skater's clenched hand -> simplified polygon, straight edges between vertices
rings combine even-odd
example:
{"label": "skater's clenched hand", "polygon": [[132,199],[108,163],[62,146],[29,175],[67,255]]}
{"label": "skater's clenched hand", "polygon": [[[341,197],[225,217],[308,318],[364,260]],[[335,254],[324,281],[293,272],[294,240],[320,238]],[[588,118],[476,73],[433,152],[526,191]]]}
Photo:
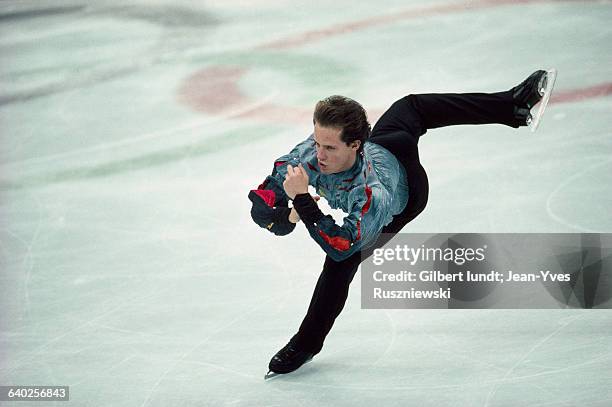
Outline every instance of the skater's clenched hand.
{"label": "skater's clenched hand", "polygon": [[283,186],[286,193],[289,198],[294,199],[296,195],[308,192],[308,185],[309,177],[304,169],[300,163],[299,166],[295,168],[290,165],[287,166],[287,172]]}

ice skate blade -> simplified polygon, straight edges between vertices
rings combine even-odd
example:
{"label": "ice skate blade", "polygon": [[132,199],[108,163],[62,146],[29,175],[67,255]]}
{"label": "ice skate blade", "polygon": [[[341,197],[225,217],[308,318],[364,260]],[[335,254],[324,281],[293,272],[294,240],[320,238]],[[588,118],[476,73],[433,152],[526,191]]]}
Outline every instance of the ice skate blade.
{"label": "ice skate blade", "polygon": [[[264,376],[264,381],[266,381],[278,376],[286,375],[291,373],[293,372],[285,373],[277,373],[270,370]],[[311,357],[303,363],[301,367],[310,362],[313,358]]]}
{"label": "ice skate blade", "polygon": [[272,371],[267,371],[269,372],[265,374],[264,379],[266,381],[278,376],[282,374],[281,373],[277,373]]}
{"label": "ice skate blade", "polygon": [[534,106],[535,114],[532,113],[532,119],[529,125],[531,132],[535,132],[540,124],[542,117],[549,101],[553,90],[556,79],[557,73],[556,69],[552,68],[547,70],[547,75],[546,86],[544,89],[544,94],[542,98],[538,104]]}

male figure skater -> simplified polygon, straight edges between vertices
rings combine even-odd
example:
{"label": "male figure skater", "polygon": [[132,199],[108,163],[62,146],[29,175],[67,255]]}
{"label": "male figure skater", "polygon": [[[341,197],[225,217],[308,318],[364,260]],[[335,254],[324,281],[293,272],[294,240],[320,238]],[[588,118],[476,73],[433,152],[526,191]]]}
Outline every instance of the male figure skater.
{"label": "male figure skater", "polygon": [[[270,361],[269,370],[276,374],[288,373],[295,370],[321,351],[325,339],[346,301],[350,284],[362,260],[391,238],[380,233],[395,234],[424,210],[428,197],[428,178],[419,160],[417,144],[420,136],[430,129],[452,125],[497,123],[515,128],[528,125],[542,113],[553,86],[555,71],[538,70],[518,85],[507,91],[495,93],[433,94],[409,95],[395,102],[381,117],[372,130],[363,107],[354,100],[341,96],[331,96],[318,102],[313,114],[314,132],[290,152],[275,161],[273,171],[257,189],[250,191],[249,198],[253,204],[251,214],[255,223],[277,235],[285,235],[293,231],[299,221],[303,222],[313,240],[325,251],[326,257],[306,315],[297,333]],[[310,184],[334,209],[340,208],[347,213],[342,225],[336,224],[332,217],[321,212],[315,199],[307,192]],[[532,108],[539,103],[539,113],[532,118]]]}

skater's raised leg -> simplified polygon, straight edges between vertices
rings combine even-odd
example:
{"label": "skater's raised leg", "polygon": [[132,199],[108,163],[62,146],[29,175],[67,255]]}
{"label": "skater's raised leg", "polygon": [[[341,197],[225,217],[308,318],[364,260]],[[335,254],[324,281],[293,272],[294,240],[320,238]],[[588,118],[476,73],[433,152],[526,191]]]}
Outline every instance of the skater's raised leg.
{"label": "skater's raised leg", "polygon": [[375,139],[381,135],[402,131],[418,137],[426,133],[428,129],[457,125],[501,124],[515,128],[528,125],[531,119],[529,112],[542,98],[550,75],[547,71],[540,70],[535,72],[518,85],[507,91],[492,93],[461,93],[417,94],[409,95],[395,102],[381,117],[373,128],[371,139]]}

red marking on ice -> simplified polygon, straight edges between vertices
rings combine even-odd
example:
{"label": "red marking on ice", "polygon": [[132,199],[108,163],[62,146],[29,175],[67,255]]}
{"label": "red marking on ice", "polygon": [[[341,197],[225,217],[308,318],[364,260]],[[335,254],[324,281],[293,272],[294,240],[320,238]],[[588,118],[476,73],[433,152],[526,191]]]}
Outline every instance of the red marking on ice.
{"label": "red marking on ice", "polygon": [[[246,118],[269,122],[290,123],[301,123],[312,118],[312,108],[302,108],[265,103],[257,104],[257,99],[244,94],[239,87],[239,82],[249,70],[245,67],[229,66],[212,66],[199,71],[186,78],[178,91],[178,97],[181,102],[196,110],[209,114],[218,114],[236,111],[232,118]],[[263,44],[255,48],[262,49],[285,49],[299,46],[322,39],[380,25],[392,23],[403,20],[455,12],[462,12],[499,6],[536,3],[565,2],[578,2],[578,0],[479,0],[413,9],[387,15],[373,17],[310,31]],[[553,93],[550,103],[563,103],[610,95],[610,82],[585,89]],[[370,109],[370,121],[374,123],[384,112]]]}
{"label": "red marking on ice", "polygon": [[240,113],[235,116],[245,118],[263,120],[267,122],[290,123],[288,124],[302,123],[312,119],[314,107],[308,109],[288,106],[283,106],[271,104],[263,104]]}
{"label": "red marking on ice", "polygon": [[231,66],[213,66],[196,72],[185,79],[179,89],[179,100],[199,111],[203,111],[207,113],[220,113],[232,107],[248,102],[248,98],[240,91],[238,84],[239,80],[243,77],[247,70],[246,68]]}
{"label": "red marking on ice", "polygon": [[447,4],[414,9],[410,9],[392,14],[372,17],[336,25],[321,29],[313,30],[265,43],[257,47],[259,49],[286,49],[301,46],[322,39],[345,34],[381,25],[393,23],[400,21],[430,16],[441,15],[456,12],[462,12],[501,6],[509,6],[521,4],[538,3],[563,2],[584,2],[585,0],[481,0]]}
{"label": "red marking on ice", "polygon": [[243,93],[239,86],[239,82],[247,72],[247,68],[231,66],[216,66],[205,68],[196,72],[185,79],[177,92],[179,101],[189,106],[195,110],[209,114],[220,114],[236,110],[234,117],[243,118],[254,118],[259,120],[294,123],[302,123],[312,117],[312,111],[308,109],[289,107],[284,107],[267,103],[257,105],[252,98]]}
{"label": "red marking on ice", "polygon": [[[266,103],[249,108],[250,98],[239,89],[239,81],[246,73],[248,69],[231,66],[217,66],[204,69],[193,74],[187,78],[179,90],[179,100],[197,111],[212,114],[220,114],[234,109],[238,111],[233,117],[261,120],[268,122],[272,121],[280,123],[302,123],[312,117],[312,109],[282,106]],[[590,87],[563,91],[555,90],[551,97],[550,104],[568,103],[612,95],[612,83],[608,82]],[[382,114],[383,110],[370,109],[370,121],[374,123]]]}
{"label": "red marking on ice", "polygon": [[605,83],[585,88],[565,91],[554,91],[549,102],[550,104],[574,102],[588,99],[608,96],[612,94],[612,83]]}

